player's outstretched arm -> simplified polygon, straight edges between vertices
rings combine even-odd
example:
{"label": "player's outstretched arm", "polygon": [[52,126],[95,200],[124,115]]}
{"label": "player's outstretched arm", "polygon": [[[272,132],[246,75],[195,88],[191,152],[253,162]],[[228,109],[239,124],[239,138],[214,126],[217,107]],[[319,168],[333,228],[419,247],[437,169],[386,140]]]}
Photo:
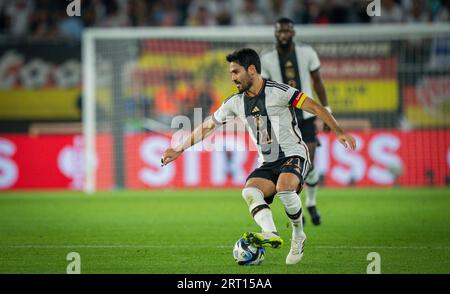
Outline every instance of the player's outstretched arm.
{"label": "player's outstretched arm", "polygon": [[302,104],[301,109],[314,114],[324,121],[336,135],[338,139],[343,146],[347,148],[350,147],[353,151],[356,147],[356,142],[353,136],[343,131],[335,119],[326,109],[311,98],[307,97]]}
{"label": "player's outstretched arm", "polygon": [[180,145],[174,148],[168,148],[163,154],[161,160],[161,164],[164,166],[173,161],[181,155],[185,150],[208,137],[211,133],[212,134],[216,127],[216,125],[210,116],[209,118],[204,121],[201,125],[194,129],[194,130],[184,142]]}

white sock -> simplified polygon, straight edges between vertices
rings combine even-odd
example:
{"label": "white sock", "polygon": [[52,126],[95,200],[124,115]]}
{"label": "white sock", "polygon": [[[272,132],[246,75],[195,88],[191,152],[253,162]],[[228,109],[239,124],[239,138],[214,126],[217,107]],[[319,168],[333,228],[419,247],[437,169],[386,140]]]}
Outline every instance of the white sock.
{"label": "white sock", "polygon": [[306,207],[309,207],[316,206],[316,199],[317,185],[313,186],[306,185],[305,193],[306,195]]}
{"label": "white sock", "polygon": [[263,233],[264,232],[277,232],[277,230],[273,220],[271,209],[270,208],[268,209],[264,209],[255,214],[254,217],[255,222],[261,227]]}
{"label": "white sock", "polygon": [[314,167],[313,167],[308,174],[305,181],[306,183],[306,192],[305,190],[306,198],[306,207],[309,207],[316,206],[316,193],[317,191],[319,178],[317,173]]}
{"label": "white sock", "polygon": [[278,193],[280,199],[284,206],[286,214],[287,214],[292,224],[293,229],[292,236],[293,239],[299,239],[303,234],[302,211],[302,207],[300,198],[295,191],[283,191]]}
{"label": "white sock", "polygon": [[265,201],[263,192],[256,188],[251,187],[247,188],[244,188],[242,192],[243,197],[249,207],[249,210],[253,217],[255,221],[261,228],[263,232],[277,232],[277,230],[273,218],[272,213],[270,208]]}

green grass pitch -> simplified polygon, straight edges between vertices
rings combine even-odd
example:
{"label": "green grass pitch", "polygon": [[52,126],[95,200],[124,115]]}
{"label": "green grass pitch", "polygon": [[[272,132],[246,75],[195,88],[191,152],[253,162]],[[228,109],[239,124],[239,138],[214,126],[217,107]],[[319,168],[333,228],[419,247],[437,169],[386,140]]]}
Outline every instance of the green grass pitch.
{"label": "green grass pitch", "polygon": [[307,213],[305,230],[308,237],[302,262],[294,266],[287,266],[284,262],[289,249],[291,230],[279,200],[275,199],[272,209],[278,229],[285,242],[281,249],[267,249],[265,262],[259,266],[237,266],[232,257],[233,244],[243,232],[257,229],[238,190],[210,190],[102,192],[92,196],[74,192],[4,192],[0,194],[0,273],[65,273],[68,263],[66,257],[69,252],[78,252],[81,257],[81,273],[174,273],[183,274],[200,273],[263,274],[336,273],[366,273],[368,252],[376,252],[381,255],[381,273],[450,273],[450,189],[356,189],[328,189],[319,190],[318,205],[324,223],[318,227],[313,227]]}

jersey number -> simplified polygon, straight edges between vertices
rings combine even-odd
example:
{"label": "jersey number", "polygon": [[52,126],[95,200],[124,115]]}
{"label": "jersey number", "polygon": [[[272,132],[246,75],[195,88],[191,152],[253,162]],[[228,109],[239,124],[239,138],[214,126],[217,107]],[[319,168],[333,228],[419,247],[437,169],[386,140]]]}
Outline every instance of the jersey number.
{"label": "jersey number", "polygon": [[266,127],[264,127],[264,121],[261,117],[260,115],[255,115],[254,118],[255,120],[256,130],[257,144],[260,145],[264,145],[271,144],[273,140],[272,139]]}

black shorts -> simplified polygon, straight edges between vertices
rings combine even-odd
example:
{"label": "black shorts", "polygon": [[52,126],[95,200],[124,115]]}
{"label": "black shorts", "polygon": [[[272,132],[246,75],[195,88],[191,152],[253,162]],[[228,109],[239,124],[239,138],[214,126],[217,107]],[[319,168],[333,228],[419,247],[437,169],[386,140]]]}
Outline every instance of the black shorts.
{"label": "black shorts", "polygon": [[316,117],[313,117],[299,121],[299,128],[301,132],[303,141],[306,143],[315,143],[319,146],[320,146],[319,139],[318,141],[317,134],[318,133],[317,128],[315,122]]}
{"label": "black shorts", "polygon": [[[257,168],[248,176],[246,181],[252,178],[262,178],[267,179],[271,181],[276,185],[279,177],[281,173],[293,173],[299,178],[300,182],[299,189],[303,184],[306,176],[309,170],[310,166],[309,161],[302,157],[298,156],[293,156],[289,157],[283,158],[273,162],[264,163],[258,168]],[[274,194],[270,199],[265,199],[268,204],[272,203]]]}

